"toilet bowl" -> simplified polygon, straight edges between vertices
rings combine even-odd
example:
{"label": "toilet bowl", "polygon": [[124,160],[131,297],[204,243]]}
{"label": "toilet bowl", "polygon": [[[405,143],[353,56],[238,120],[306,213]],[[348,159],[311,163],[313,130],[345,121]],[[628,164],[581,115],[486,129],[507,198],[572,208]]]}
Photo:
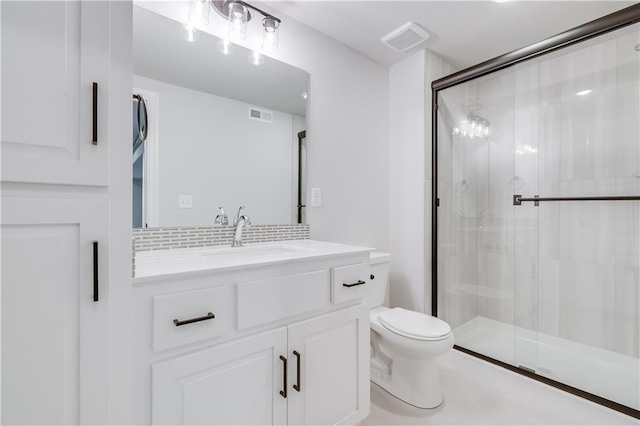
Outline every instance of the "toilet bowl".
{"label": "toilet bowl", "polygon": [[391,309],[383,306],[388,285],[388,266],[389,254],[372,253],[371,260],[372,277],[366,301],[370,304],[371,350],[371,381],[384,389],[392,395],[410,404],[420,408],[434,408],[440,405],[443,400],[435,358],[451,350],[454,344],[453,332],[447,323],[429,315],[400,308]]}

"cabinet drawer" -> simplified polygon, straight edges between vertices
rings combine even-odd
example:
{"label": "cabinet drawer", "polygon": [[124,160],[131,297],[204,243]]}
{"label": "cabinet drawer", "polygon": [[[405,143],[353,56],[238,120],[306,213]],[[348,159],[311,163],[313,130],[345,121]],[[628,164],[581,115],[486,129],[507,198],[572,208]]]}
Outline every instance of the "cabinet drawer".
{"label": "cabinet drawer", "polygon": [[153,297],[153,351],[159,351],[222,335],[229,329],[230,323],[228,311],[228,307],[231,302],[230,297],[230,289],[226,286],[164,295]]}
{"label": "cabinet drawer", "polygon": [[238,319],[237,323],[238,329],[243,329],[311,311],[317,310],[330,305],[329,270],[321,270],[312,272],[281,277],[271,279],[238,284]]}
{"label": "cabinet drawer", "polygon": [[341,303],[347,301],[364,297],[369,283],[369,274],[370,266],[366,263],[352,265],[332,268],[331,271],[331,301],[334,303]]}

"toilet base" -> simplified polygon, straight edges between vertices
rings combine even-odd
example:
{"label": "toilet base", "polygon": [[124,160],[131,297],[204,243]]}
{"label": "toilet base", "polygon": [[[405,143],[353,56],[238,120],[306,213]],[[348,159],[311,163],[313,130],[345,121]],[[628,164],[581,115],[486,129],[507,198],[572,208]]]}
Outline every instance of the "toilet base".
{"label": "toilet base", "polygon": [[390,362],[385,364],[385,368],[381,369],[379,363],[372,363],[371,374],[371,381],[382,388],[395,397],[411,405],[421,408],[428,409],[435,408],[443,402],[443,398],[436,365],[433,358],[425,359],[413,359],[404,357],[400,363],[393,362],[393,359],[399,359],[399,354],[389,354]]}

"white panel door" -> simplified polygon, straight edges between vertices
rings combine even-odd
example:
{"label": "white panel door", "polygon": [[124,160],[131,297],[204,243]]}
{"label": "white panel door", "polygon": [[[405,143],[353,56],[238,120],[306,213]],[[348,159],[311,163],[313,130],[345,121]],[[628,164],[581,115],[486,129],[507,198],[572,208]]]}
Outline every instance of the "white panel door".
{"label": "white panel door", "polygon": [[[289,343],[289,388],[288,423],[294,425],[357,424],[369,414],[370,397],[369,378],[369,311],[367,305],[361,304],[353,307],[298,323],[289,327],[288,339]],[[300,366],[298,370],[298,356]]]}
{"label": "white panel door", "polygon": [[[110,3],[105,1],[86,2],[71,1],[24,1],[2,2],[1,25],[2,87],[2,180],[8,182],[23,182],[106,186],[108,182],[108,134],[107,129]],[[97,141],[93,141],[93,82],[97,83]]]}
{"label": "white panel door", "polygon": [[273,424],[286,424],[286,400],[280,393],[284,388],[284,363],[279,357],[286,355],[286,328],[282,327],[277,329],[156,364],[152,366],[152,424],[252,425]]}
{"label": "white panel door", "polygon": [[[2,424],[107,424],[108,392],[108,297],[109,207],[106,201],[27,199],[3,198],[1,235],[2,247]],[[94,302],[94,241],[98,241],[98,301]]]}

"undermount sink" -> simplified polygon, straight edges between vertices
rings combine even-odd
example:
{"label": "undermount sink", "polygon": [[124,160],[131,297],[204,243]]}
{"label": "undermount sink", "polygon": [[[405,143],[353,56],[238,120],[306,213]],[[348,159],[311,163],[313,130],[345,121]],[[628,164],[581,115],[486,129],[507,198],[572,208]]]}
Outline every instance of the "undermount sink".
{"label": "undermount sink", "polygon": [[200,255],[217,260],[232,260],[259,259],[267,257],[297,253],[301,250],[295,247],[287,246],[280,246],[256,247],[239,247],[222,249],[218,248],[199,252]]}

